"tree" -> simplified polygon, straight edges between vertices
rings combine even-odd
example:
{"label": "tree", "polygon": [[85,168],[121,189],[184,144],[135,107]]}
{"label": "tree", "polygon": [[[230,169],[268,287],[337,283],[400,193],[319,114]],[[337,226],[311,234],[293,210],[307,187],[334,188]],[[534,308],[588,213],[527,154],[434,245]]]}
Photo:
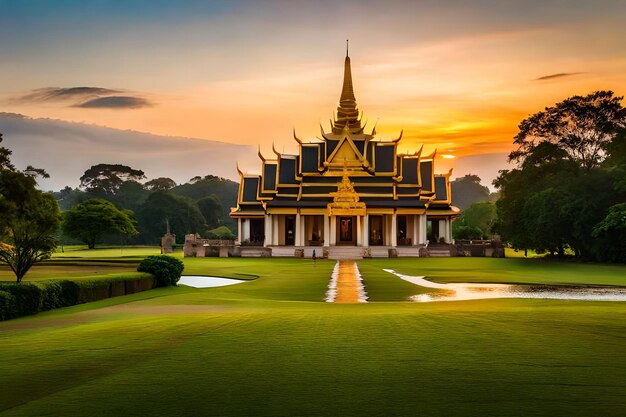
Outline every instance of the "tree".
{"label": "tree", "polygon": [[213,229],[218,227],[221,223],[222,211],[222,207],[221,203],[219,199],[214,193],[208,196],[200,199],[197,202],[198,207],[205,218],[208,229]]}
{"label": "tree", "polygon": [[128,166],[119,164],[99,164],[91,167],[80,177],[80,186],[84,188],[93,195],[102,197],[115,194],[126,180],[139,181],[145,178],[144,171],[134,169]]}
{"label": "tree", "polygon": [[235,236],[230,229],[225,226],[220,226],[220,227],[210,230],[206,233],[206,237],[210,239],[222,239],[231,240],[235,239]]}
{"label": "tree", "polygon": [[128,180],[123,182],[117,190],[114,195],[110,195],[103,197],[105,199],[111,202],[118,207],[136,212],[145,201],[150,194],[150,191],[146,190],[142,184],[134,180]]}
{"label": "tree", "polygon": [[236,206],[239,186],[236,182],[216,176],[210,175],[203,177],[198,176],[191,179],[189,183],[179,185],[171,190],[172,193],[190,198],[196,201],[210,195],[214,194],[220,201],[222,205],[222,212],[220,220],[220,225],[225,225],[232,230],[236,230],[236,222],[230,218],[230,208]]}
{"label": "tree", "polygon": [[469,174],[456,179],[451,182],[452,199],[452,204],[464,210],[468,208],[473,203],[479,201],[488,201],[490,196],[490,192],[488,188],[481,184],[481,179],[477,175]]}
{"label": "tree", "polygon": [[599,247],[598,256],[601,260],[615,262],[626,262],[626,203],[621,203],[610,207],[607,214],[604,219],[595,226],[593,232],[593,236],[599,240]]}
{"label": "tree", "polygon": [[164,177],[160,177],[151,180],[145,183],[144,186],[147,190],[152,191],[166,191],[173,188],[177,186],[176,182],[170,178]]}
{"label": "tree", "polygon": [[622,97],[615,97],[613,91],[598,91],[586,96],[573,96],[551,107],[546,107],[544,111],[539,112],[522,121],[519,125],[519,132],[515,137],[514,143],[518,145],[518,149],[510,154],[510,160],[523,161],[537,145],[543,142],[548,142],[557,146],[565,152],[568,158],[586,170],[599,166],[606,156],[606,150],[607,146],[620,130],[626,126],[626,111],[621,104]]}
{"label": "tree", "polygon": [[457,220],[453,222],[453,233],[455,238],[460,239],[486,239],[491,237],[492,233],[492,228],[496,220],[496,208],[494,203],[488,202],[474,202],[468,209],[464,210]]}
{"label": "tree", "polygon": [[23,277],[33,265],[48,257],[56,246],[54,232],[60,222],[60,212],[58,204],[51,194],[42,192],[36,188],[37,184],[35,179],[38,174],[47,175],[44,171],[30,167],[24,172],[16,171],[10,160],[11,151],[0,146],[0,262],[6,263],[15,275],[18,283],[22,281]]}
{"label": "tree", "polygon": [[79,239],[88,245],[89,249],[94,249],[99,238],[106,234],[115,234],[127,236],[132,236],[137,234],[132,212],[128,210],[120,210],[113,204],[103,199],[88,199],[76,205],[76,206],[64,213],[63,232],[67,235]]}
{"label": "tree", "polygon": [[514,141],[519,147],[510,154],[510,159],[519,162],[516,169],[502,171],[494,183],[501,193],[496,203],[498,218],[495,228],[505,241],[517,249],[531,249],[563,255],[569,248],[580,258],[600,261],[625,259],[614,254],[620,253],[622,232],[615,222],[622,217],[612,211],[626,200],[626,114],[620,103],[621,97],[614,97],[612,92],[599,91],[584,97],[572,97],[530,117],[520,123],[520,131]]}
{"label": "tree", "polygon": [[62,211],[69,209],[80,202],[88,198],[86,193],[77,188],[73,189],[67,186],[62,189],[56,192],[52,193],[57,200]]}
{"label": "tree", "polygon": [[192,233],[199,233],[206,230],[206,222],[196,203],[192,200],[188,198],[174,195],[169,192],[158,191],[151,194],[139,210],[137,214],[139,222],[139,227],[141,234],[141,243],[153,244],[161,239],[166,230],[166,219],[169,220],[172,233],[182,238],[185,234]]}
{"label": "tree", "polygon": [[[0,146],[0,169],[13,170],[15,170],[15,168],[12,164],[10,160],[10,157],[12,153],[12,151],[4,147]],[[0,142],[1,144],[3,140],[3,136],[1,132],[0,134]]]}

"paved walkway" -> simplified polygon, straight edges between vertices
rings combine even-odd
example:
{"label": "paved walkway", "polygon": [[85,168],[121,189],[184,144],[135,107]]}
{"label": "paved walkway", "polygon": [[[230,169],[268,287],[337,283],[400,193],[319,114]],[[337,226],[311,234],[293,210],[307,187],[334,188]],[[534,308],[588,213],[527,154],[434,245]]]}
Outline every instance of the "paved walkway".
{"label": "paved walkway", "polygon": [[367,298],[363,286],[360,273],[355,260],[339,260],[336,265],[330,283],[326,301],[338,303],[353,303],[366,302]]}

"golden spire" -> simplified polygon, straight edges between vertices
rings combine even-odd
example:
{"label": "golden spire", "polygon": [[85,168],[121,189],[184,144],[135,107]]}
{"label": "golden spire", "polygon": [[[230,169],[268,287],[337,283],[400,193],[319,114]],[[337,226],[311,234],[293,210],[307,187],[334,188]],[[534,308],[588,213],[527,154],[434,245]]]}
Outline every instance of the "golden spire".
{"label": "golden spire", "polygon": [[337,116],[332,129],[337,133],[339,133],[345,125],[352,129],[356,129],[360,130],[359,112],[357,108],[351,72],[351,65],[348,47],[348,41],[347,39],[346,54],[344,65],[344,76],[339,105],[337,109]]}

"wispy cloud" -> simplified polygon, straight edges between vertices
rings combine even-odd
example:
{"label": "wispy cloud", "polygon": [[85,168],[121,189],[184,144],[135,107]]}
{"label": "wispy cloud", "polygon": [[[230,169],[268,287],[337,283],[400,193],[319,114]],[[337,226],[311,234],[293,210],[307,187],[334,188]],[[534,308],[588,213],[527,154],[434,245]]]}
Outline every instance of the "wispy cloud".
{"label": "wispy cloud", "polygon": [[538,81],[549,80],[559,78],[568,77],[580,74],[582,74],[582,72],[570,72],[568,73],[558,73],[542,76],[538,78],[537,78],[533,81]]}
{"label": "wispy cloud", "polygon": [[36,89],[25,95],[13,98],[13,101],[20,102],[33,102],[64,101],[81,99],[84,100],[108,95],[121,93],[121,91],[112,89],[97,87],[74,87],[64,88],[51,87],[45,88]]}
{"label": "wispy cloud", "polygon": [[102,108],[121,109],[125,108],[130,109],[152,106],[151,102],[141,97],[125,96],[109,96],[107,97],[103,97],[92,99],[82,103],[75,105],[75,107],[90,108]]}
{"label": "wispy cloud", "polygon": [[139,95],[125,95],[132,93],[127,91],[98,87],[71,87],[65,88],[50,87],[33,90],[27,94],[9,99],[13,103],[23,104],[38,103],[60,103],[69,107],[94,108],[133,109],[152,106],[154,104],[147,99]]}

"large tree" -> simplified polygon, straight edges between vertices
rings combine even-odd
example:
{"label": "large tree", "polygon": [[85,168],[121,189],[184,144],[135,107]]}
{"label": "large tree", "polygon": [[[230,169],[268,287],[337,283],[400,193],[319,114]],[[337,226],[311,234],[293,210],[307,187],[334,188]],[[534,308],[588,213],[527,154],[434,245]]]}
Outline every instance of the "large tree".
{"label": "large tree", "polygon": [[[514,141],[519,147],[510,155],[510,159],[518,162],[517,168],[503,171],[494,183],[500,190],[500,197],[496,204],[498,215],[496,228],[504,240],[516,248],[563,254],[568,248],[583,259],[608,260],[605,254],[614,253],[615,242],[626,237],[622,228],[614,222],[620,219],[619,215],[609,213],[610,208],[626,200],[626,136],[624,126],[626,116],[619,100],[610,93],[601,91],[584,97],[573,97],[528,118],[520,124],[520,132]],[[621,257],[612,255],[610,260],[626,261],[626,252]]]}
{"label": "large tree", "polygon": [[549,142],[556,145],[565,152],[568,158],[576,163],[586,170],[599,166],[606,156],[607,147],[620,130],[626,126],[626,111],[621,104],[622,97],[616,97],[612,91],[598,91],[585,96],[574,96],[535,114],[522,121],[519,126],[519,132],[515,137],[514,143],[519,147],[509,155],[512,160],[523,161],[527,156],[531,155],[534,148],[543,142]]}
{"label": "large tree", "polygon": [[17,282],[21,282],[24,276],[33,265],[49,256],[56,246],[54,232],[60,221],[60,212],[58,204],[52,195],[38,190],[35,176],[40,175],[47,175],[44,171],[30,167],[24,172],[16,171],[10,160],[10,150],[0,146],[0,262],[7,264],[15,274]]}
{"label": "large tree", "polygon": [[176,182],[170,178],[164,177],[159,177],[146,182],[144,185],[145,188],[150,191],[166,191],[173,188],[177,186]]}
{"label": "large tree", "polygon": [[206,221],[207,229],[214,229],[220,226],[221,222],[222,212],[222,205],[219,199],[214,193],[209,196],[202,198],[196,202],[198,206]]}
{"label": "large tree", "polygon": [[492,235],[492,229],[496,219],[496,208],[493,202],[480,201],[474,203],[468,208],[462,212],[458,219],[453,222],[453,234],[456,239],[489,239]]}
{"label": "large tree", "polygon": [[93,195],[100,197],[114,195],[126,181],[139,181],[145,178],[144,172],[125,165],[117,164],[98,164],[88,168],[80,179],[80,186]]}
{"label": "large tree", "polygon": [[125,236],[129,237],[137,234],[132,212],[128,210],[120,210],[115,205],[108,201],[103,199],[88,199],[78,204],[64,213],[63,231],[66,235],[78,239],[87,244],[90,249],[94,248],[99,238],[104,235],[113,234]]}
{"label": "large tree", "polygon": [[205,220],[196,203],[192,200],[188,198],[175,195],[168,192],[158,191],[151,194],[137,213],[141,235],[141,243],[154,244],[161,238],[166,231],[166,220],[169,221],[172,233],[176,235],[181,239],[187,234],[192,233],[204,233],[207,229]]}

